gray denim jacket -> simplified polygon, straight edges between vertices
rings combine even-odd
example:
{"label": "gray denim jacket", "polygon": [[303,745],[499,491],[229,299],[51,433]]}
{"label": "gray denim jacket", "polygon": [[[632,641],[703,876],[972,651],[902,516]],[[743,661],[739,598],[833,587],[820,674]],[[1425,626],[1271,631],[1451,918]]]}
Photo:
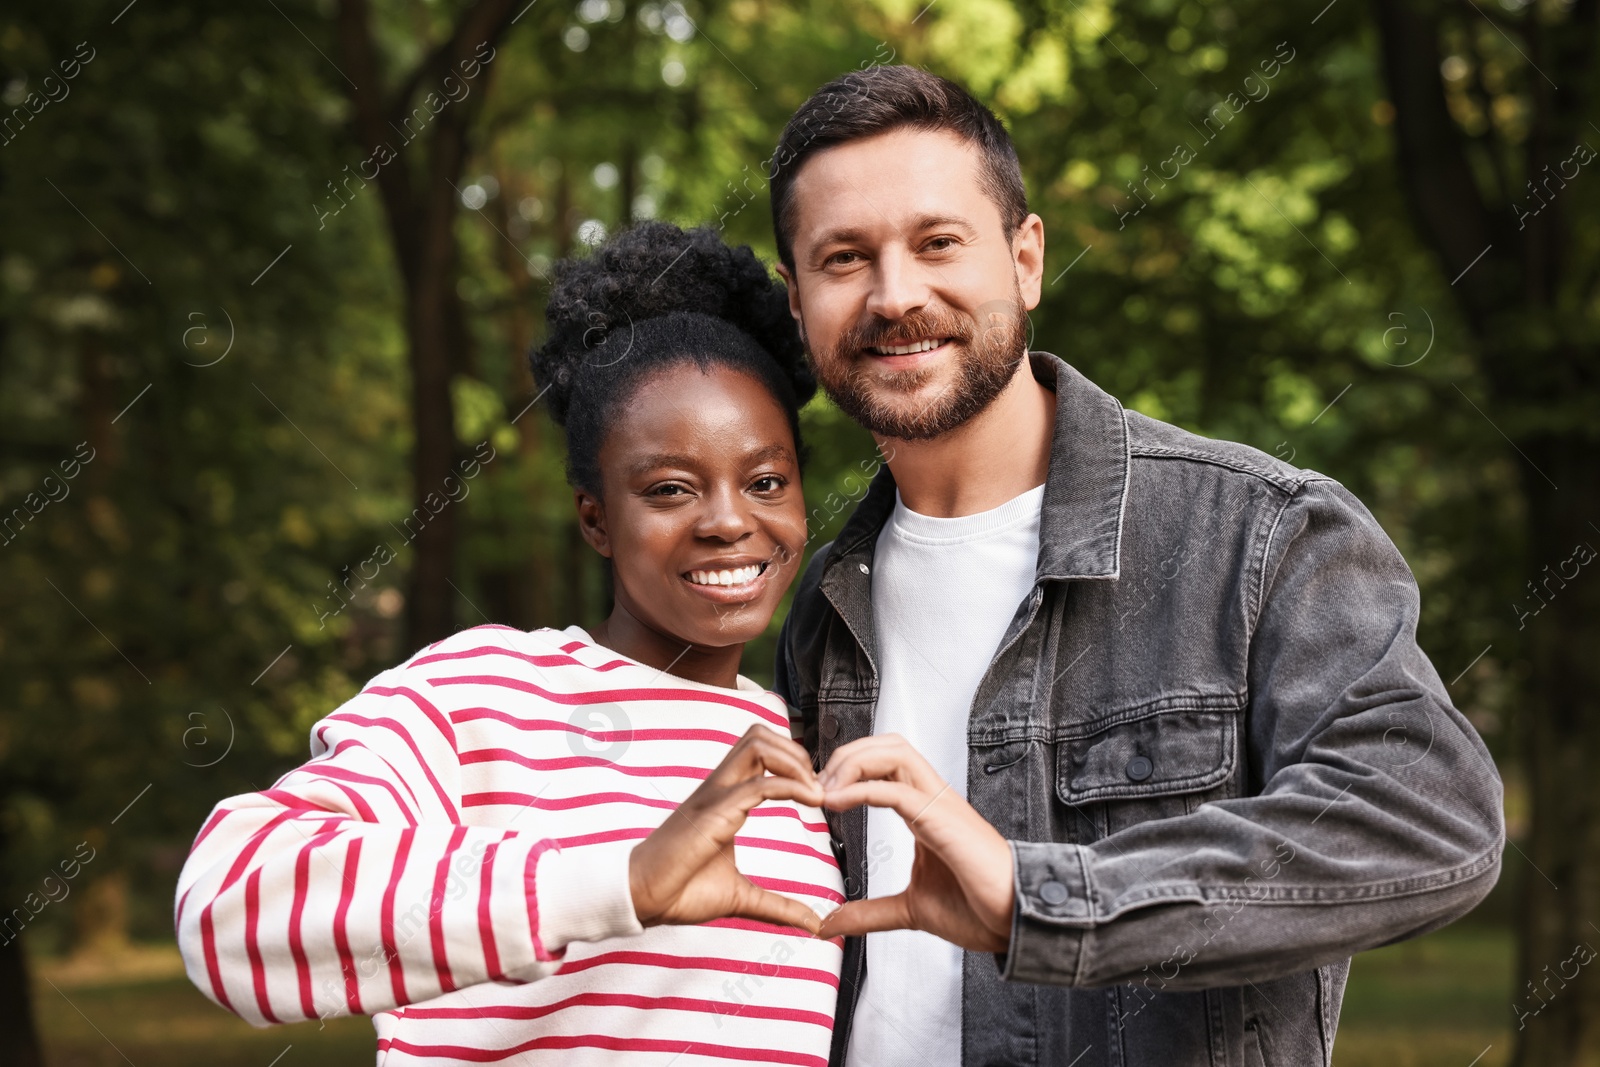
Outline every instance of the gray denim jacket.
{"label": "gray denim jacket", "polygon": [[[1131,411],[1051,354],[1031,354],[1032,373],[1057,394],[1057,415],[1043,510],[1036,583],[1013,617],[969,710],[968,800],[1012,843],[1017,891],[1010,949],[1002,956],[966,953],[963,976],[963,1064],[1074,1067],[1304,1067],[1329,1064],[1351,954],[1439,928],[1472,908],[1497,881],[1504,838],[1500,780],[1489,754],[1415,641],[1419,591],[1404,560],[1366,508],[1337,482],[1238,444],[1205,439]],[[841,745],[872,733],[878,686],[870,593],[874,543],[894,505],[894,480],[885,466],[836,540],[818,552],[802,578],[778,645],[777,681],[819,766]],[[850,899],[867,896],[866,810],[829,815]],[[862,942],[846,942],[832,1063],[841,1064],[866,963]]]}

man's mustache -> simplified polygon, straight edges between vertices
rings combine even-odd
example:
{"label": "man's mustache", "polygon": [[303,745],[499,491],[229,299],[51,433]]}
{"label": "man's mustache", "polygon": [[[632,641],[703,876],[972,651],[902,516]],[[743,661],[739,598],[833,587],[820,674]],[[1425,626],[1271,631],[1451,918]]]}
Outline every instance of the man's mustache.
{"label": "man's mustache", "polygon": [[930,338],[945,338],[969,346],[975,333],[975,325],[956,315],[931,315],[923,313],[891,321],[880,318],[869,324],[852,328],[841,337],[837,347],[840,352],[855,353],[870,347],[882,347],[907,344]]}

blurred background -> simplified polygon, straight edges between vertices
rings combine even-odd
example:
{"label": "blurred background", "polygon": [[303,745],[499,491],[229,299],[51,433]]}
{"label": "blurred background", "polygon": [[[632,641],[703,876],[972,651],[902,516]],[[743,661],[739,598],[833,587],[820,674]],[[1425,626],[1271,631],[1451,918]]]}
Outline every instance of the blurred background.
{"label": "blurred background", "polygon": [[[1600,506],[1600,183],[1595,0],[1335,0],[1296,5],[1245,0],[673,0],[97,0],[69,5],[12,0],[0,24],[0,1064],[294,1064],[370,1062],[375,1040],[364,1018],[257,1031],[208,1003],[184,978],[172,942],[173,884],[192,837],[218,798],[264,786],[306,757],[308,725],[422,644],[469,624],[593,625],[608,608],[607,577],[576,534],[557,435],[526,372],[552,264],[640,217],[709,224],[773,259],[765,174],[782,123],[811,90],[854,67],[909,62],[963,81],[1009,123],[1047,236],[1046,285],[1032,344],[1062,356],[1134,409],[1331,474],[1360,494],[1407,557],[1423,590],[1422,645],[1501,763],[1511,839],[1499,888],[1463,923],[1356,959],[1334,1058],[1341,1067],[1600,1064],[1600,884]],[[820,397],[807,410],[812,549],[836,533],[859,495],[872,441]],[[771,637],[747,654],[746,673],[770,683]],[[1390,743],[1425,753],[1428,740],[1397,730]]]}

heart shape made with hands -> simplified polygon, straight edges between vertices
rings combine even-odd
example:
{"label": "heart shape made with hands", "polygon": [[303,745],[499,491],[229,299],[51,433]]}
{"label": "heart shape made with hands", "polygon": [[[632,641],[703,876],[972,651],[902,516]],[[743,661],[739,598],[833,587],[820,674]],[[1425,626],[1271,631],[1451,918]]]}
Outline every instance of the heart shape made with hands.
{"label": "heart shape made with hands", "polygon": [[727,917],[745,918],[803,929],[816,936],[821,921],[814,909],[793,898],[756,886],[739,871],[734,861],[735,834],[742,828],[750,811],[766,800],[786,799],[821,807],[823,792],[803,747],[763,725],[752,726],[694,792],[631,852],[629,863],[630,890],[636,915],[642,926],[696,924]]}
{"label": "heart shape made with hands", "polygon": [[862,805],[893,809],[914,833],[915,849],[909,886],[894,896],[848,901],[822,920],[819,937],[854,936],[876,931],[907,929],[926,931],[970,951],[1000,953],[1009,947],[1014,901],[1013,863],[1009,843],[959,794],[951,790],[922,755],[898,734],[883,734],[860,739],[836,749],[820,776],[824,807],[838,812]]}

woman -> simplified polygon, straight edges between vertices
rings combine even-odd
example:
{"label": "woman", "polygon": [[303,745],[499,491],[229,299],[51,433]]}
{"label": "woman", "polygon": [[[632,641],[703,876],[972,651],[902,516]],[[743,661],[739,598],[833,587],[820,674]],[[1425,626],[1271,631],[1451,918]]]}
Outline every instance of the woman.
{"label": "woman", "polygon": [[563,263],[548,304],[549,340],[531,356],[535,375],[568,439],[568,470],[583,536],[614,568],[614,608],[593,631],[478,626],[432,645],[374,680],[312,729],[312,759],[267,790],[222,801],[201,830],[179,880],[176,927],[191,979],[215,1001],[258,1025],[355,1012],[374,1016],[380,1063],[444,1062],[595,1063],[827,1063],[841,948],[817,937],[818,915],[843,899],[821,812],[822,791],[802,749],[787,737],[786,704],[737,673],[743,644],[763,632],[797,569],[807,533],[800,486],[798,408],[815,392],[783,294],[748,248],[727,249],[713,232],[648,223],[618,236],[587,261]]}

